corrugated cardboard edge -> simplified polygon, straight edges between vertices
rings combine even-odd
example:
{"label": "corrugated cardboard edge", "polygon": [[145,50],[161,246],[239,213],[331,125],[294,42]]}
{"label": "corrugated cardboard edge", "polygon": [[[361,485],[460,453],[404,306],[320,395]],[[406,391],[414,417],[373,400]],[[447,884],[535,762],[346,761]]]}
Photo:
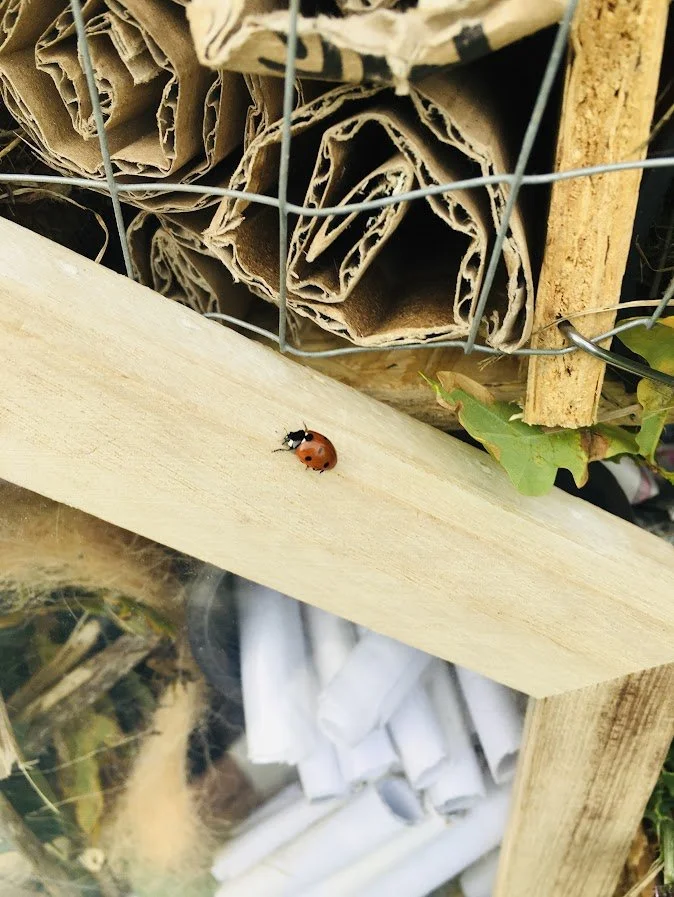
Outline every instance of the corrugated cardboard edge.
{"label": "corrugated cardboard edge", "polygon": [[[277,237],[272,220],[276,213],[267,209],[250,214],[248,199],[223,199],[203,237],[210,251],[224,262],[236,280],[242,280],[253,293],[278,305]],[[287,306],[319,323],[322,327],[365,347],[466,337],[469,329],[480,284],[476,282],[468,320],[439,322],[430,318],[424,325],[409,320],[401,330],[394,329],[385,334],[371,322],[381,316],[386,302],[386,284],[375,277],[369,283],[368,301],[365,307],[351,295],[329,301],[298,295],[291,277]],[[421,86],[412,87],[413,101],[426,99],[450,118],[453,137],[450,142],[471,162],[479,164],[482,174],[490,174],[492,164],[506,169],[506,151],[494,122],[492,127],[487,96],[458,72],[430,78]],[[487,344],[510,350],[522,344],[529,336],[533,287],[524,231],[515,215],[504,251],[507,275],[503,298],[508,304],[497,320],[493,303],[488,314]],[[290,123],[294,141],[310,128],[326,129],[326,120],[339,111],[347,121],[361,113],[371,120],[379,116],[373,107],[350,109],[350,104],[365,101],[382,90],[372,86],[345,85],[337,87],[294,112]],[[274,189],[281,135],[281,122],[276,122],[249,145],[229,187],[250,192],[267,192]],[[300,218],[292,237],[289,255],[290,271],[306,246],[307,222]],[[494,227],[499,223],[504,196],[494,190],[483,198],[490,203]],[[445,109],[455,81],[467,92],[463,100]],[[454,179],[449,171],[440,171],[433,177],[439,184]],[[310,183],[304,203],[310,205],[317,200]],[[429,200],[442,218],[442,196]],[[425,167],[432,167],[429,146],[424,154]],[[249,214],[254,221],[255,235],[246,228]],[[488,224],[489,210],[474,218]],[[488,248],[483,234],[482,269]],[[472,193],[463,198],[463,206],[475,198]],[[446,88],[443,92],[435,81],[439,79]],[[421,121],[428,126],[428,116],[421,116]]]}
{"label": "corrugated cardboard edge", "polygon": [[[401,94],[407,92],[409,83],[419,80],[434,69],[472,61],[559,21],[566,7],[565,0],[469,0],[443,9],[415,8],[400,12],[380,8],[367,13],[339,18],[326,16],[298,17],[297,77],[352,82],[370,81],[392,83]],[[290,16],[281,0],[232,0],[224,5],[221,0],[192,0],[187,15],[200,62],[206,66],[264,74],[282,74],[285,66]]]}

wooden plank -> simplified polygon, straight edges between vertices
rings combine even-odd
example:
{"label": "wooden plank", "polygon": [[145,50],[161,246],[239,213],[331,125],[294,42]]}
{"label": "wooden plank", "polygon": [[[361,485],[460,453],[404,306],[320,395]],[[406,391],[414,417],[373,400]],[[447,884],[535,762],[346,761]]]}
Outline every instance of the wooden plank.
{"label": "wooden plank", "polygon": [[510,823],[503,847],[500,869],[494,897],[605,897],[614,891],[641,817],[674,736],[674,665],[670,664],[578,691],[530,702],[523,749],[514,791]]}
{"label": "wooden plank", "polygon": [[[0,220],[0,354],[4,361],[0,402],[0,477],[311,603],[483,673],[535,696],[546,696],[674,660],[674,619],[670,611],[674,553],[662,540],[558,491],[537,499],[519,496],[499,466],[483,453],[325,377],[8,222]],[[292,454],[272,454],[285,432],[305,422],[332,437],[339,454],[338,467],[323,476],[306,471]]]}
{"label": "wooden plank", "polygon": [[[644,157],[653,114],[669,4],[667,0],[580,0],[572,28],[571,45],[557,150],[556,169],[563,170]],[[544,259],[535,306],[533,348],[559,348],[567,344],[557,327],[546,326],[572,313],[612,306],[618,301],[629,249],[641,175],[639,170],[555,182],[553,186]],[[568,427],[587,426],[595,421],[605,368],[605,364],[582,352],[560,357],[534,357],[530,366],[524,419],[530,423]],[[573,318],[575,327],[590,338],[613,327],[615,311]]]}

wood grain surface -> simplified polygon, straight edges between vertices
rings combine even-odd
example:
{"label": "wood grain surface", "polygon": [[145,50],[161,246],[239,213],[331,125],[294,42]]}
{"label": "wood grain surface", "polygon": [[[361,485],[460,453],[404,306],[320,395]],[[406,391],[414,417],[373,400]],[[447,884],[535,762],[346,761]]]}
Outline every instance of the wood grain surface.
{"label": "wood grain surface", "polygon": [[[557,150],[556,171],[645,158],[653,114],[669,5],[667,0],[580,0],[574,19]],[[535,305],[533,348],[559,348],[568,344],[554,323],[571,314],[613,306],[618,302],[630,244],[641,177],[640,169],[558,181],[553,185],[544,258]],[[604,363],[580,351],[564,356],[531,358],[524,419],[529,423],[568,427],[588,426],[596,420],[605,368]],[[615,311],[572,318],[573,325],[589,339],[610,329],[615,321]]]}
{"label": "wood grain surface", "polygon": [[509,828],[503,849],[495,897],[608,897],[613,894],[636,831],[674,735],[674,665],[670,664],[578,691],[530,702],[523,752],[520,761]]}
{"label": "wood grain surface", "polygon": [[[498,464],[483,453],[196,314],[7,221],[0,221],[0,352],[4,363],[0,392],[0,477],[409,643],[541,698],[674,660],[674,616],[671,611],[674,553],[668,543],[557,490],[540,499],[519,496]],[[340,460],[325,476],[306,470],[292,454],[274,453],[285,433],[304,422],[333,439]]]}

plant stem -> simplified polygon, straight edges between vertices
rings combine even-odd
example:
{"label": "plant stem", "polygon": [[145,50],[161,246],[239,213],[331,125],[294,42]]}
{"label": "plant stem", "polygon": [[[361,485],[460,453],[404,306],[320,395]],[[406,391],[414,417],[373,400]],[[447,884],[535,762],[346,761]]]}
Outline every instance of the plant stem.
{"label": "plant stem", "polygon": [[36,673],[16,691],[12,694],[7,703],[12,714],[17,715],[23,712],[27,706],[59,681],[84,659],[95,645],[101,633],[100,621],[94,620],[87,620],[84,616],[51,661],[38,669]]}
{"label": "plant stem", "polygon": [[148,655],[159,644],[159,638],[146,638],[134,635],[123,635],[106,648],[75,668],[50,690],[28,706],[16,719],[15,724],[25,726],[25,734],[20,740],[25,754],[31,758],[41,753],[48,744],[54,731],[69,723],[95,702]]}
{"label": "plant stem", "polygon": [[1,692],[0,695],[0,780],[7,778],[11,775],[15,764],[19,763],[19,750],[11,723],[10,723],[5,704]]}
{"label": "plant stem", "polygon": [[0,791],[0,840],[8,842],[29,862],[40,882],[51,897],[73,897],[74,887],[68,882],[66,870],[46,851],[43,845],[39,840],[28,828],[7,798]]}
{"label": "plant stem", "polygon": [[660,829],[660,844],[661,854],[664,864],[664,869],[663,876],[665,885],[670,885],[674,883],[674,819],[667,819],[662,822]]}

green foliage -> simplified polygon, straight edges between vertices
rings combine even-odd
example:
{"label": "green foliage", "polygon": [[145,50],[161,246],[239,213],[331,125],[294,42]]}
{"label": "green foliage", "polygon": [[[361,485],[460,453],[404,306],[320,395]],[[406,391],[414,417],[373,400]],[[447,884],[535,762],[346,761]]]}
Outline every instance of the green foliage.
{"label": "green foliage", "polygon": [[666,886],[674,883],[674,742],[670,749],[662,771],[647,806],[645,817],[654,827],[660,848],[661,857],[664,863],[664,882]]}
{"label": "green foliage", "polygon": [[42,771],[48,769],[58,762],[54,751],[49,751],[40,758],[40,764],[31,763],[25,773],[16,769],[10,777],[0,782],[0,790],[22,817],[28,828],[43,842],[49,842],[56,838],[70,833],[70,820],[66,807],[57,814],[45,804],[45,798],[55,806],[59,800],[50,783],[51,776]]}
{"label": "green foliage", "polygon": [[641,427],[636,439],[641,455],[653,464],[656,464],[655,453],[669,413],[674,407],[674,391],[663,384],[644,379],[639,382],[637,389],[637,397],[643,409]]}
{"label": "green foliage", "polygon": [[[637,435],[637,443],[641,454],[660,474],[671,482],[674,482],[674,474],[658,467],[655,454],[661,435],[669,414],[674,408],[674,389],[646,378],[639,382],[637,389],[637,396],[643,409],[641,429]],[[634,353],[642,356],[650,366],[665,373],[674,374],[674,316],[657,323],[651,330],[641,327],[621,333],[618,338]]]}
{"label": "green foliage", "polygon": [[438,382],[427,380],[441,400],[456,410],[460,423],[472,437],[482,443],[489,453],[503,466],[514,485],[523,494],[533,496],[543,495],[551,489],[559,468],[569,469],[579,487],[587,481],[589,462],[637,451],[633,435],[618,427],[600,426],[586,430],[560,430],[551,431],[539,426],[530,426],[519,419],[520,409],[515,403],[484,402],[463,389],[455,388],[447,390]]}
{"label": "green foliage", "polygon": [[92,709],[82,714],[74,725],[67,727],[61,734],[62,745],[59,775],[62,793],[74,804],[77,824],[83,833],[90,836],[96,832],[104,810],[104,788],[101,778],[102,769],[110,759],[110,749],[115,747],[123,739],[123,734],[113,714],[107,715]]}
{"label": "green foliage", "polygon": [[674,316],[664,319],[654,325],[650,330],[643,327],[636,327],[618,334],[618,339],[633,352],[643,357],[651,367],[662,372],[674,374]]}
{"label": "green foliage", "polygon": [[[674,483],[674,473],[662,469],[657,465],[656,451],[663,429],[674,406],[674,389],[647,379],[640,380],[636,394],[643,409],[642,424],[636,435],[621,427],[601,425],[575,430],[527,425],[521,419],[521,409],[516,404],[495,401],[486,388],[459,374],[440,372],[436,381],[423,377],[435,391],[439,403],[454,410],[463,428],[475,439],[503,466],[514,485],[522,494],[534,496],[542,495],[551,490],[560,467],[569,470],[579,488],[586,483],[589,462],[629,455],[640,456],[663,477]],[[657,323],[650,331],[643,327],[624,332],[618,336],[626,346],[643,358],[655,369],[674,375],[674,316]]]}

